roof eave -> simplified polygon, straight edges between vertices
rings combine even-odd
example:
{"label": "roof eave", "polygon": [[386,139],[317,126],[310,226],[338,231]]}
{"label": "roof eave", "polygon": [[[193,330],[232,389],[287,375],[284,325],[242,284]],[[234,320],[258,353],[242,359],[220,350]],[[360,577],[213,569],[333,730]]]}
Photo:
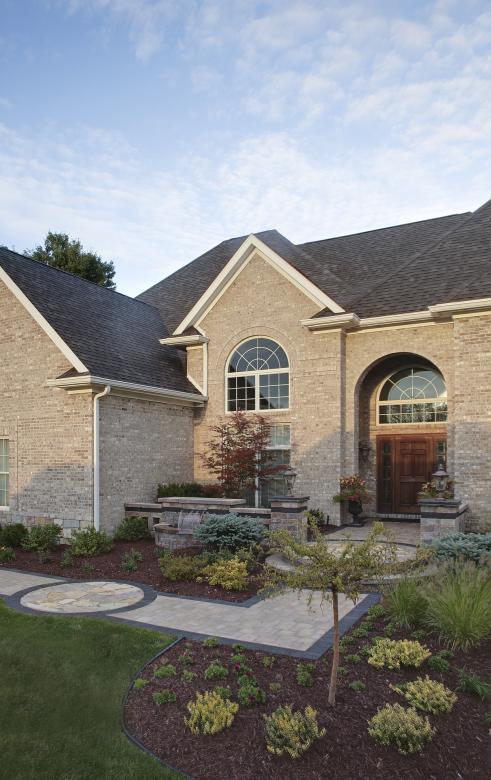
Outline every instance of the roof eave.
{"label": "roof eave", "polygon": [[68,392],[79,392],[83,390],[96,390],[109,385],[113,394],[130,396],[151,398],[162,403],[178,403],[182,405],[203,406],[208,399],[206,395],[194,393],[116,380],[87,374],[82,376],[72,377],[62,377],[55,379],[47,380],[46,384],[50,387],[62,388]]}

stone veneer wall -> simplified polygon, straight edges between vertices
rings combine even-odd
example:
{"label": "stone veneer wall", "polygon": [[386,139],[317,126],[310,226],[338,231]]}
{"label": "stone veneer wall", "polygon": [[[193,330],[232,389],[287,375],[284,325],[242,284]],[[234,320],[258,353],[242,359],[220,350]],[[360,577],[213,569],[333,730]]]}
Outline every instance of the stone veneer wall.
{"label": "stone veneer wall", "polygon": [[61,520],[66,528],[85,526],[92,523],[92,406],[90,394],[68,395],[64,390],[46,387],[46,380],[55,378],[71,368],[64,356],[8,289],[0,281],[0,437],[9,438],[10,460],[10,511],[0,510],[0,523],[9,521],[30,524],[43,521]]}
{"label": "stone veneer wall", "polygon": [[[290,410],[263,412],[273,423],[291,423],[292,452],[291,461],[298,473],[294,492],[310,496],[310,506],[329,512],[332,522],[339,521],[339,505],[333,504],[330,497],[337,491],[340,475],[340,454],[343,442],[342,435],[344,356],[343,337],[341,333],[312,334],[300,324],[300,320],[310,317],[315,310],[315,304],[268,263],[255,255],[199,325],[210,341],[208,347],[208,402],[205,408],[195,412],[195,476],[197,480],[210,479],[200,462],[199,455],[205,448],[210,426],[225,414],[225,365],[230,353],[238,343],[252,336],[266,336],[278,341],[285,349],[291,362]],[[193,350],[193,374],[198,372],[195,362],[198,350]]]}
{"label": "stone veneer wall", "polygon": [[100,400],[100,518],[101,528],[109,532],[113,532],[125,515],[125,502],[136,502],[155,501],[158,482],[189,481],[193,479],[193,436],[192,409],[188,407],[159,403],[114,395],[110,395]]}

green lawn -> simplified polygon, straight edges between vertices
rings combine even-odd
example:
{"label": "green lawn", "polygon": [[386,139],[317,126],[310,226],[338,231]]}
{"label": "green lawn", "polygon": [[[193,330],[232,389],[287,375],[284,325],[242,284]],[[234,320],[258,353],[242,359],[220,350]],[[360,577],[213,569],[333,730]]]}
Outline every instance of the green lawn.
{"label": "green lawn", "polygon": [[32,778],[39,780],[109,780],[114,777],[120,780],[176,780],[180,775],[167,770],[128,741],[120,729],[120,712],[122,698],[131,678],[141,665],[171,641],[171,637],[145,630],[87,618],[22,615],[9,609],[0,600],[0,776],[10,780]]}

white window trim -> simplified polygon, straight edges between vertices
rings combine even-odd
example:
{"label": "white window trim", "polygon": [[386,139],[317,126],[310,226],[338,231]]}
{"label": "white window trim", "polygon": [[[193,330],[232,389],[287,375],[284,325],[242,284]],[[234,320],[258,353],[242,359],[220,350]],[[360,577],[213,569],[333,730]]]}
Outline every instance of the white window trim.
{"label": "white window trim", "polygon": [[[290,440],[288,445],[269,445],[264,449],[275,451],[281,450],[282,451],[288,451],[291,453],[292,448],[291,433],[291,427],[290,423],[278,423],[278,425],[288,425],[290,429]],[[255,482],[254,497],[254,502],[255,508],[260,508],[260,479],[256,476]],[[274,428],[274,423],[270,426]]]}
{"label": "white window trim", "polygon": [[[0,471],[0,475],[7,475],[7,491],[10,501],[10,440],[6,437],[0,437],[0,441],[7,441],[9,445],[8,450],[8,464],[9,470],[5,472],[6,471]],[[0,511],[5,511],[10,509],[10,505],[4,505],[0,504]]]}
{"label": "white window trim", "polygon": [[[242,411],[247,414],[258,414],[262,415],[266,414],[290,412],[291,408],[291,379],[290,360],[287,352],[281,343],[270,337],[262,335],[263,336],[251,336],[236,344],[230,353],[226,363],[224,389],[224,408],[226,416],[234,414],[238,411]],[[274,342],[279,345],[286,355],[288,362],[288,368],[270,369],[253,371],[237,372],[230,372],[229,369],[230,362],[237,349],[249,340],[263,338]],[[260,409],[260,386],[259,377],[262,375],[271,375],[274,374],[288,374],[288,406],[276,409]],[[237,410],[233,411],[228,409],[228,379],[237,377],[255,377],[255,408],[246,410]]]}
{"label": "white window trim", "polygon": [[[416,370],[420,369],[425,370],[429,369],[437,372],[441,377],[447,390],[447,384],[441,371],[436,367],[431,367],[421,364],[407,364],[387,374],[380,384],[377,392],[376,401],[376,427],[384,429],[393,426],[401,427],[414,426],[445,426],[448,422],[448,394],[443,398],[427,398],[419,400],[413,399],[395,401],[385,401],[380,399],[381,393],[386,383],[394,374],[407,369],[412,369]],[[442,402],[447,403],[447,420],[424,421],[397,423],[384,423],[380,421],[380,407],[401,404],[437,403]]]}

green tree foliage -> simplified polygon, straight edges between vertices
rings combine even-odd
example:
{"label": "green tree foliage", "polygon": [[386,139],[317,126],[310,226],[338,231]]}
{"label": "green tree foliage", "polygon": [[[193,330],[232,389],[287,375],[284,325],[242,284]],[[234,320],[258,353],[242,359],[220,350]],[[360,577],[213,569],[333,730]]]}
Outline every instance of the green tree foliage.
{"label": "green tree foliage", "polygon": [[115,274],[115,269],[112,261],[103,261],[99,255],[91,251],[85,251],[79,240],[71,240],[67,234],[61,233],[54,233],[49,231],[44,242],[44,246],[39,245],[33,250],[26,250],[25,254],[33,259],[46,264],[52,267],[72,273],[86,280],[107,288],[115,288],[114,278]]}
{"label": "green tree foliage", "polygon": [[365,579],[375,579],[391,571],[396,559],[395,544],[381,544],[381,537],[385,536],[385,530],[381,522],[374,524],[366,539],[360,543],[354,542],[348,538],[340,550],[336,544],[336,550],[317,529],[314,529],[315,543],[298,542],[288,531],[278,531],[271,534],[271,542],[274,549],[282,554],[296,566],[292,571],[281,571],[271,568],[267,569],[264,593],[272,596],[280,594],[285,586],[297,591],[309,590],[320,591],[322,599],[332,601],[333,615],[333,657],[328,701],[331,705],[335,704],[339,655],[339,610],[338,599],[340,592],[355,603],[362,591],[362,584]]}

